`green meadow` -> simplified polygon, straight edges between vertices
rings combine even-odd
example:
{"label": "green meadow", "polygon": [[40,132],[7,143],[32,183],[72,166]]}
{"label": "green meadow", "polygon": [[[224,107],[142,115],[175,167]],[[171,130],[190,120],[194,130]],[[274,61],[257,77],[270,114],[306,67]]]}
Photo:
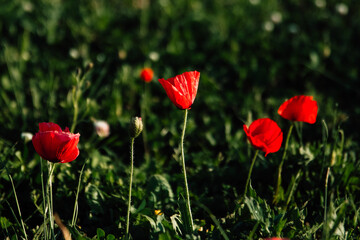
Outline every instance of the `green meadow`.
{"label": "green meadow", "polygon": [[[182,239],[262,239],[278,237],[294,240],[348,240],[360,238],[360,124],[360,0],[215,0],[211,1],[189,0],[0,0],[0,240],[35,239],[88,239],[159,239],[163,240]],[[70,163],[56,163],[52,175],[48,170],[49,162],[41,158],[35,150],[29,134],[36,135],[40,122],[52,122],[75,133],[80,133],[79,156]],[[166,79],[194,70],[200,72],[198,91],[193,104],[189,110],[183,147],[194,229],[190,228],[183,175],[181,146],[184,112],[172,103],[158,79]],[[259,118],[269,118],[275,121],[283,132],[283,142],[279,150],[266,156],[259,150],[252,172],[247,192],[244,196],[246,182],[256,150],[248,140],[243,128]],[[281,104],[296,95],[312,96],[319,106],[315,123],[292,122],[281,117],[277,112]],[[143,130],[133,143],[133,172],[129,230],[126,235],[131,158],[129,124],[133,117],[142,117]],[[55,224],[46,203],[48,182],[52,182],[52,200]],[[155,74],[149,83],[140,78],[142,68],[151,68]],[[101,119],[110,126],[109,134],[97,132],[95,126]],[[281,184],[277,191],[278,168],[282,161]]]}

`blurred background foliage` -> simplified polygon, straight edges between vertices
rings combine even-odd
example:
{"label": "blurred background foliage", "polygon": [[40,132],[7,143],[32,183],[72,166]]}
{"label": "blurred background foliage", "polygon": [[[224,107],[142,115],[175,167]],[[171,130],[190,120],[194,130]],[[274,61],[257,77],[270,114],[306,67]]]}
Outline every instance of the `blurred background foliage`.
{"label": "blurred background foliage", "polygon": [[[303,151],[296,150],[297,139],[294,134],[294,149],[283,172],[289,180],[303,166],[305,186],[297,190],[295,206],[308,203],[308,218],[315,215],[322,195],[325,162],[329,162],[335,153],[339,155],[337,164],[340,184],[334,184],[333,194],[342,199],[359,193],[358,154],[360,105],[359,69],[360,57],[360,2],[348,0],[239,0],[206,1],[192,0],[121,0],[81,0],[77,1],[55,0],[0,0],[0,151],[2,162],[0,215],[16,225],[8,205],[15,206],[9,190],[11,185],[4,169],[8,169],[15,181],[23,214],[29,229],[35,232],[42,219],[38,209],[41,192],[39,157],[35,153],[31,142],[25,143],[20,138],[22,132],[37,133],[39,122],[52,121],[63,127],[73,125],[74,111],[73,95],[78,94],[78,121],[75,130],[81,134],[79,158],[74,163],[62,165],[56,169],[56,208],[64,220],[71,219],[74,194],[81,167],[86,162],[81,188],[78,225],[90,236],[96,235],[94,225],[116,235],[123,233],[117,226],[123,227],[126,206],[129,148],[127,125],[132,116],[143,116],[146,132],[135,143],[135,194],[133,202],[135,207],[133,221],[140,237],[148,223],[140,215],[143,209],[162,208],[166,216],[176,214],[173,195],[178,195],[182,188],[178,146],[183,113],[174,107],[156,78],[168,78],[189,70],[201,71],[198,95],[190,112],[185,144],[189,171],[189,182],[193,201],[206,205],[218,219],[224,218],[234,211],[238,194],[242,192],[252,152],[244,137],[242,125],[258,118],[269,117],[277,121],[286,135],[289,124],[277,115],[277,109],[284,100],[295,95],[313,95],[319,106],[318,120],[316,125],[303,125]],[[261,158],[254,172],[252,182],[259,195],[271,202],[273,182],[281,153],[277,153],[267,158]],[[93,124],[94,119],[106,120],[111,126],[110,137],[102,139],[95,134]],[[155,73],[154,81],[146,85],[138,77],[143,67],[151,67]],[[194,203],[195,218],[210,221],[206,211]],[[331,134],[324,146],[322,120],[326,123]],[[344,143],[339,143],[339,129],[346,133]],[[237,224],[227,222],[228,233]],[[347,172],[343,173],[344,160],[349,162]],[[154,227],[151,237],[162,231]],[[84,77],[82,84],[78,84],[76,76]],[[318,219],[305,221],[315,224]],[[305,168],[310,160],[311,168]]]}

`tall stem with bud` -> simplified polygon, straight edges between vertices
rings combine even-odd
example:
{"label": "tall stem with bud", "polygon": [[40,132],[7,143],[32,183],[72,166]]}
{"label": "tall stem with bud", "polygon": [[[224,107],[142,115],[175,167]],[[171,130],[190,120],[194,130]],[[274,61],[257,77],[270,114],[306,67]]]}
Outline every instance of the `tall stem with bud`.
{"label": "tall stem with bud", "polygon": [[126,239],[130,239],[129,232],[130,219],[131,199],[132,190],[133,174],[134,152],[134,142],[135,138],[139,136],[143,129],[143,126],[142,119],[138,117],[133,117],[130,123],[129,131],[130,141],[130,165],[131,163],[130,170],[129,191],[128,201],[128,205],[126,223]]}

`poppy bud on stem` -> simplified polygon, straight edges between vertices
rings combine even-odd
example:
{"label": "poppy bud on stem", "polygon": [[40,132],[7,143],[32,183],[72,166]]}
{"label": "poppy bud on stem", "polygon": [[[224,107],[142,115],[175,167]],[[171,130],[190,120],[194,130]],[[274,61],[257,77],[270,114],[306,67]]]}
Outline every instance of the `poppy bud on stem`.
{"label": "poppy bud on stem", "polygon": [[141,117],[133,117],[130,123],[129,130],[129,131],[130,138],[135,138],[139,136],[143,129],[143,123]]}
{"label": "poppy bud on stem", "polygon": [[134,153],[134,142],[135,138],[139,136],[143,129],[143,125],[141,117],[135,117],[131,119],[129,128],[130,144],[130,160],[131,164],[130,169],[129,192],[128,205],[127,215],[126,228],[126,239],[129,239],[129,227],[130,217],[131,199],[132,189],[133,173]]}

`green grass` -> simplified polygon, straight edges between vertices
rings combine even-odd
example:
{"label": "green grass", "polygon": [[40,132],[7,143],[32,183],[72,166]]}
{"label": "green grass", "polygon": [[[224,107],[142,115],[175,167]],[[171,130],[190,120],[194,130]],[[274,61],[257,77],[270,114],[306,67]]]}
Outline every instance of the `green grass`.
{"label": "green grass", "polygon": [[[192,69],[201,72],[198,94],[189,113],[184,144],[192,214],[197,229],[203,229],[188,238],[215,239],[256,239],[279,236],[295,239],[358,239],[360,235],[358,220],[360,212],[359,134],[360,130],[357,120],[360,116],[360,90],[358,86],[360,54],[358,45],[360,24],[359,17],[360,1],[342,1],[349,8],[346,15],[339,14],[339,1],[329,0],[321,8],[321,1],[259,1],[198,1],[117,1],[109,0],[73,1],[0,1],[0,239],[23,239],[25,229],[28,239],[43,239],[43,222],[42,164],[31,143],[21,140],[21,132],[38,132],[38,122],[51,121],[80,133],[80,155],[74,162],[58,165],[54,171],[53,192],[54,208],[75,239],[119,239],[125,235],[130,165],[128,124],[132,116],[142,116],[144,123],[144,132],[135,142],[133,187],[130,232],[134,239],[186,239],[183,217],[186,212],[180,147],[183,113],[171,103],[157,79],[168,78]],[[247,142],[241,125],[266,116],[276,121],[286,135],[291,123],[277,115],[277,109],[285,99],[301,94],[313,95],[319,106],[318,120],[314,125],[300,124],[293,130],[282,172],[283,177],[279,203],[272,204],[280,161],[285,147],[266,157],[260,151],[253,170],[247,198],[239,205],[254,150]],[[111,125],[111,135],[100,139],[94,131],[93,119],[104,119]],[[140,71],[144,66],[153,68],[155,76],[151,83],[145,85],[139,78]],[[72,227],[75,198],[78,202],[77,221]],[[281,22],[272,21],[276,12],[281,13]],[[55,235],[62,240],[61,232],[55,223]],[[163,215],[155,215],[154,210],[162,210]],[[93,63],[93,69],[88,69],[89,63]],[[82,173],[77,197],[80,172]]]}

